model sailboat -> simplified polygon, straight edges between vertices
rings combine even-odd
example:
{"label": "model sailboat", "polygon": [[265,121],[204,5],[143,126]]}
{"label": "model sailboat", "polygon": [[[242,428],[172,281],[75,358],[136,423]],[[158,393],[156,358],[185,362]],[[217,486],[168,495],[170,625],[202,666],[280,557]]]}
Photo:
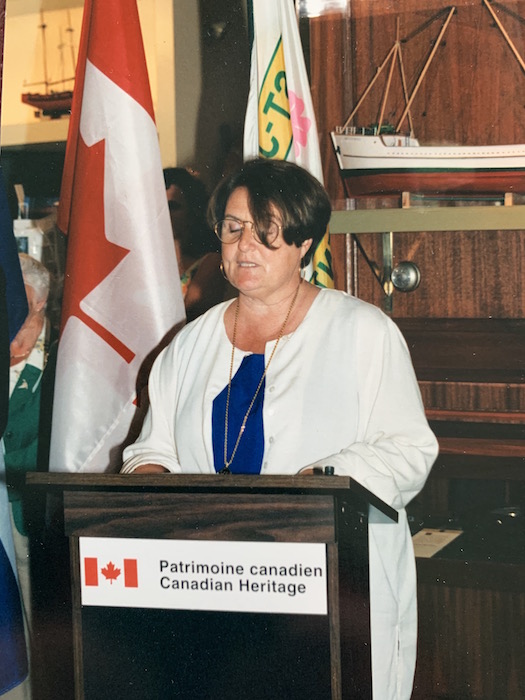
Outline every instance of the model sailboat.
{"label": "model sailboat", "polygon": [[[340,170],[349,196],[367,196],[397,194],[404,192],[427,194],[452,193],[493,194],[525,192],[525,144],[469,146],[462,145],[430,146],[421,145],[415,136],[410,108],[456,10],[452,6],[411,93],[408,91],[401,51],[401,43],[398,36],[389,53],[343,126],[337,126],[331,135]],[[379,77],[387,67],[389,72],[378,123],[370,127],[348,126]],[[400,68],[405,108],[395,128],[382,123],[395,64]],[[525,73],[525,63],[487,0],[483,1]],[[400,131],[407,120],[409,127],[409,133]]]}
{"label": "model sailboat", "polygon": [[[44,116],[52,118],[58,118],[63,115],[70,113],[73,93],[73,89],[65,87],[74,81],[75,65],[75,57],[73,45],[71,39],[67,47],[61,40],[59,46],[62,70],[64,70],[64,49],[69,48],[71,56],[72,70],[72,77],[62,77],[56,80],[50,80],[48,74],[46,36],[46,30],[47,26],[41,11],[41,22],[40,26],[42,39],[44,80],[31,85],[44,85],[44,92],[24,92],[21,96],[22,102],[38,110]],[[66,30],[71,38],[72,32],[71,22]],[[58,85],[62,86],[60,90],[54,88]]]}

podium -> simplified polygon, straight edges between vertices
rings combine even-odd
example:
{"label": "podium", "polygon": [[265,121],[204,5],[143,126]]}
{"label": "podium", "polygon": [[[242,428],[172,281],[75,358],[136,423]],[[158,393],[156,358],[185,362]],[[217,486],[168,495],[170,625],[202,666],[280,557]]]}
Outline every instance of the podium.
{"label": "podium", "polygon": [[70,544],[76,700],[181,698],[185,699],[258,700],[334,700],[372,698],[368,558],[368,514],[371,504],[395,522],[397,513],[350,478],[331,476],[164,475],[85,475],[54,473],[29,473],[27,483],[62,493],[65,532]]}

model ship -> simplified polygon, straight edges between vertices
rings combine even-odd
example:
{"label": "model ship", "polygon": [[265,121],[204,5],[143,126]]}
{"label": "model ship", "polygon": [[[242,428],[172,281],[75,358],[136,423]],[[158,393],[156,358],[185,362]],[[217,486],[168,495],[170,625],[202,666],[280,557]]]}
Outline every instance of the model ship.
{"label": "model ship", "polygon": [[[70,40],[69,46],[73,67],[72,71],[73,77],[62,77],[61,79],[53,81],[49,80],[47,66],[46,29],[47,26],[44,20],[43,13],[41,13],[41,23],[39,27],[42,33],[43,63],[44,79],[35,85],[44,85],[44,92],[24,92],[21,96],[21,101],[37,110],[44,116],[56,118],[70,113],[73,94],[73,89],[66,89],[66,85],[74,81],[75,65],[75,59],[73,46]],[[65,46],[61,41],[59,47],[62,67],[64,63],[63,54]],[[71,35],[72,29],[69,22],[67,30]],[[55,89],[55,85],[59,85],[63,88],[60,90]]]}
{"label": "model ship", "polygon": [[[493,194],[525,192],[525,144],[469,146],[463,145],[427,146],[420,144],[414,133],[410,108],[455,11],[452,6],[425,64],[416,81],[415,86],[409,95],[401,54],[401,43],[398,36],[389,53],[343,126],[336,127],[331,136],[347,193],[350,197],[398,194],[404,192],[427,194],[454,193]],[[378,78],[388,66],[390,74],[383,100],[378,123],[368,127],[348,126]],[[400,68],[405,105],[404,111],[395,127],[382,122],[393,68],[396,61]],[[525,63],[487,0],[483,1],[525,72]],[[406,120],[409,125],[409,134],[400,131]]]}

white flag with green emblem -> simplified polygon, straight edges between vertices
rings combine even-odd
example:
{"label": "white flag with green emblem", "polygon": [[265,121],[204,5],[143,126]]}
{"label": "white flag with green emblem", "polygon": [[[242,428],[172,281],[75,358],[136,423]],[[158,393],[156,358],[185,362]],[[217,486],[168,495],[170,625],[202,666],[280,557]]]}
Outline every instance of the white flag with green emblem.
{"label": "white flag with green emblem", "polygon": [[[293,0],[253,0],[248,4],[251,12],[253,42],[252,46],[250,86],[245,122],[244,139],[244,158],[265,157],[292,161],[307,169],[322,183],[323,178],[317,130]],[[307,279],[322,287],[334,287],[328,231],[314,253],[313,260],[306,272]]]}

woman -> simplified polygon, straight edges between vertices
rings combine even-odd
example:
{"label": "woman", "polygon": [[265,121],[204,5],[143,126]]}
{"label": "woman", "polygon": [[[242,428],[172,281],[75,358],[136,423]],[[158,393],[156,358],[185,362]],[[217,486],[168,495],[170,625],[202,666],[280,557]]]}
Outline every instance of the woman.
{"label": "woman", "polygon": [[249,162],[219,185],[209,206],[222,247],[223,270],[239,294],[237,300],[218,305],[184,328],[154,364],[150,380],[151,408],[138,441],[125,451],[124,472],[160,472],[211,473],[225,471],[267,474],[310,473],[314,467],[334,466],[336,474],[351,476],[399,512],[399,524],[385,523],[379,512],[370,508],[370,583],[374,697],[381,700],[410,698],[415,661],[417,623],[416,618],[415,561],[404,507],[421,490],[437,452],[437,443],[427,424],[407,347],[397,327],[377,308],[336,290],[320,290],[301,279],[301,272],[324,233],[330,216],[330,203],[322,186],[307,171],[284,161],[258,160]]}
{"label": "woman", "polygon": [[[19,258],[28,304],[28,313],[24,323],[10,344],[9,408],[6,428],[3,439],[6,474],[9,496],[14,548],[26,632],[30,641],[34,631],[32,602],[34,594],[31,578],[32,565],[30,535],[40,534],[43,517],[43,505],[37,494],[26,486],[25,479],[27,473],[43,466],[48,450],[49,432],[46,428],[50,421],[50,404],[48,400],[48,387],[52,381],[53,359],[49,365],[50,337],[50,325],[46,315],[46,311],[51,279],[48,269],[36,259],[21,252]],[[31,687],[35,688],[35,669],[31,668],[30,677],[2,698],[31,698]],[[31,650],[28,640],[28,659]],[[53,345],[53,356],[56,349]]]}
{"label": "woman", "polygon": [[194,175],[184,168],[169,168],[164,170],[164,177],[179,271],[187,319],[191,321],[212,306],[226,298],[226,282],[220,271],[220,258],[217,242],[206,220],[206,212],[208,204],[208,196],[204,184]]}
{"label": "woman", "polygon": [[50,273],[42,263],[27,254],[20,253],[19,257],[28,303],[28,314],[24,323],[10,345],[10,391],[8,421],[4,438],[6,471],[10,489],[13,516],[18,532],[26,536],[26,524],[24,520],[24,512],[25,472],[36,469],[42,447],[43,437],[40,433],[41,427],[41,400],[42,380],[47,364],[50,347],[50,325],[46,315],[46,308],[50,287]]}

